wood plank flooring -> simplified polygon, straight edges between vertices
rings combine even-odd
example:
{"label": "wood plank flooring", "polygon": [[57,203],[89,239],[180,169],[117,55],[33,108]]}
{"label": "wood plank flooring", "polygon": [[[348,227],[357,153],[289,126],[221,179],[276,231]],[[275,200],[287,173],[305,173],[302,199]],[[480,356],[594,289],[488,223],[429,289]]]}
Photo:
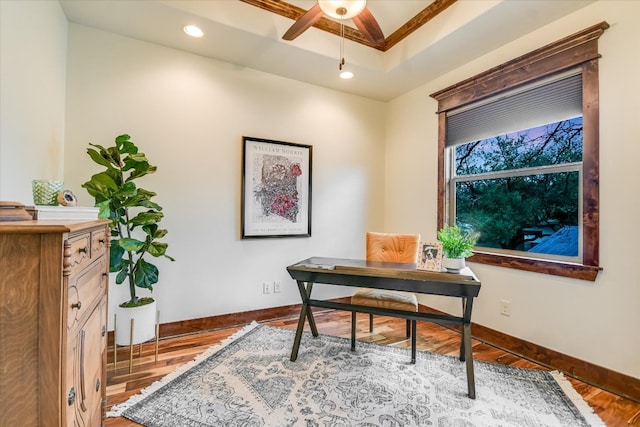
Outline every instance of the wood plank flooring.
{"label": "wood plank flooring", "polygon": [[[159,346],[158,362],[155,362],[153,342],[135,347],[133,372],[129,375],[127,348],[119,348],[117,369],[113,363],[113,353],[111,348],[108,355],[107,390],[107,411],[112,405],[122,402],[172,371],[178,366],[189,361],[212,345],[216,344],[242,328],[234,327],[161,340]],[[569,378],[574,387],[601,418],[608,427],[619,427],[640,426],[640,404],[586,384],[575,379]],[[358,314],[358,339],[403,347],[410,347],[410,341],[402,339],[405,332],[405,320],[379,316],[375,316],[375,329],[371,335],[368,331],[368,317],[363,314]],[[460,340],[459,333],[448,328],[426,322],[418,322],[417,346],[418,350],[453,355],[458,355]],[[539,365],[473,339],[473,359],[501,363],[507,365],[527,368],[546,369]],[[350,312],[327,311],[315,314],[316,321],[319,333],[337,336],[350,337]],[[128,427],[140,425],[120,417],[105,419],[104,427]],[[261,322],[273,326],[296,329],[297,317]]]}

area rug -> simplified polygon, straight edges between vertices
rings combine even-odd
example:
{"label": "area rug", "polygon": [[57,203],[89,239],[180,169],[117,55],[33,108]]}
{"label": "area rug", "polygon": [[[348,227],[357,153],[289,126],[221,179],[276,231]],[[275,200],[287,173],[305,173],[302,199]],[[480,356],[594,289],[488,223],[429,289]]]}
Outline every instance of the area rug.
{"label": "area rug", "polygon": [[468,399],[465,364],[454,357],[418,351],[416,365],[410,364],[410,350],[359,341],[356,352],[350,352],[350,339],[321,335],[314,339],[308,332],[303,335],[297,362],[289,361],[295,331],[253,323],[218,346],[214,346],[199,357],[110,411],[106,416],[122,416],[145,426],[279,426],[364,426],[511,427],[540,427],[605,426],[560,373],[518,368],[478,361],[474,362],[477,399]]}

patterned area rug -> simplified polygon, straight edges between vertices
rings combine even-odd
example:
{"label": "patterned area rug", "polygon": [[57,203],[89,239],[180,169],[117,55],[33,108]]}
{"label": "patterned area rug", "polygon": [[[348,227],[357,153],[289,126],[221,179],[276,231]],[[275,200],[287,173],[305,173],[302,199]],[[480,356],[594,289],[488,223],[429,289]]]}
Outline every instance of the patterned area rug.
{"label": "patterned area rug", "polygon": [[121,405],[116,406],[106,416],[123,416],[145,426],[362,426],[512,427],[575,426],[605,426],[561,374],[474,361],[477,400],[468,399],[465,366],[458,358],[419,351],[416,365],[410,364],[410,350],[359,342],[356,352],[351,352],[349,339],[320,335],[317,339],[305,332],[296,362],[289,361],[295,331],[254,323],[171,374]]}

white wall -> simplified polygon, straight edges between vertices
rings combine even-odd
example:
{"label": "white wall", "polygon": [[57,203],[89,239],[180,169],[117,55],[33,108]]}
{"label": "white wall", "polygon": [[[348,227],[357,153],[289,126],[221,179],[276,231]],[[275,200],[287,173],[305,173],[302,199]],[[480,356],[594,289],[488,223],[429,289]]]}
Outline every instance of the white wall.
{"label": "white wall", "polygon": [[[640,16],[640,2],[609,1],[597,3],[398,98],[387,105],[75,25],[69,27],[68,51],[64,48],[67,26],[57,1],[0,1],[0,199],[31,203],[30,181],[35,178],[62,178],[84,204],[92,203],[80,185],[98,170],[85,154],[88,142],[109,145],[117,134],[129,132],[160,170],[146,179],[145,186],[158,192],[157,201],[165,207],[170,252],[178,261],[160,263],[161,279],[155,290],[163,322],[297,303],[300,299],[283,266],[310,255],[364,256],[362,240],[365,230],[416,231],[427,237],[436,237],[436,103],[428,94],[606,19],[612,25],[600,39],[601,149],[601,274],[593,283],[476,264],[472,266],[484,284],[475,306],[475,322],[640,379],[640,309],[640,277],[634,263],[638,238],[637,215],[640,204],[633,173],[640,157],[636,72],[640,67],[636,43],[640,36],[634,17]],[[267,138],[313,145],[313,237],[300,239],[239,240],[241,135]],[[282,280],[283,294],[262,296],[261,283],[266,280]],[[459,304],[425,297],[422,303],[455,313]],[[498,300],[511,300],[512,317],[498,315]],[[124,299],[122,288],[111,287],[110,306]],[[342,293],[329,289],[317,295],[332,297]],[[67,85],[65,93],[65,60],[68,52]],[[66,92],[66,132],[64,109]]]}
{"label": "white wall", "polygon": [[[77,25],[69,26],[65,163],[65,180],[85,206],[94,202],[80,185],[101,169],[85,154],[89,142],[108,146],[118,134],[128,133],[158,169],[157,173],[144,178],[144,187],[158,193],[157,200],[164,208],[169,253],[177,262],[159,261],[160,280],[152,293],[158,301],[162,322],[167,322],[298,303],[300,299],[295,282],[286,274],[285,266],[310,256],[364,257],[364,232],[383,227],[384,183],[384,103],[361,98]],[[240,208],[242,135],[313,145],[312,220],[312,238],[240,240]],[[262,295],[262,281],[282,281],[282,294]],[[343,288],[316,286],[317,296],[334,297],[348,295]],[[110,307],[124,300],[125,287],[112,285]]]}
{"label": "white wall", "polygon": [[[640,64],[637,46],[640,35],[637,19],[640,14],[640,2],[604,1],[590,6],[445,75],[392,101],[389,106],[386,146],[386,178],[385,229],[409,228],[420,231],[425,236],[435,237],[436,224],[437,156],[437,103],[429,94],[602,21],[607,21],[611,26],[599,40],[600,64],[600,263],[604,268],[594,283],[478,264],[471,265],[482,282],[482,289],[474,307],[474,322],[616,371],[640,378],[640,333],[636,330],[640,322],[640,274],[636,266],[639,229],[640,193],[635,187],[637,179],[633,174],[640,158],[638,103],[640,96],[637,74]],[[459,302],[427,297],[422,299],[423,303],[451,313],[459,313]],[[511,300],[512,313],[509,318],[499,314],[500,299]],[[425,183],[420,187],[415,187],[416,182]]]}
{"label": "white wall", "polygon": [[67,21],[59,3],[55,1],[0,1],[0,51],[2,55],[0,62],[0,158],[0,200],[18,201],[26,205],[33,204],[31,185],[32,179],[62,179],[63,173],[65,85]]}

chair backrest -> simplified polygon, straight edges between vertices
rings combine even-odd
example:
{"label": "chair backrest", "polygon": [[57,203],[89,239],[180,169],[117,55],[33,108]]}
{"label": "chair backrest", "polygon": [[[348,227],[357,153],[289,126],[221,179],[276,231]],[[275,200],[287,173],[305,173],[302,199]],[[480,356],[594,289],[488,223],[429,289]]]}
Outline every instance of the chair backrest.
{"label": "chair backrest", "polygon": [[420,239],[420,234],[400,234],[371,232],[367,232],[366,237],[366,259],[371,261],[395,262],[400,263],[417,263]]}

